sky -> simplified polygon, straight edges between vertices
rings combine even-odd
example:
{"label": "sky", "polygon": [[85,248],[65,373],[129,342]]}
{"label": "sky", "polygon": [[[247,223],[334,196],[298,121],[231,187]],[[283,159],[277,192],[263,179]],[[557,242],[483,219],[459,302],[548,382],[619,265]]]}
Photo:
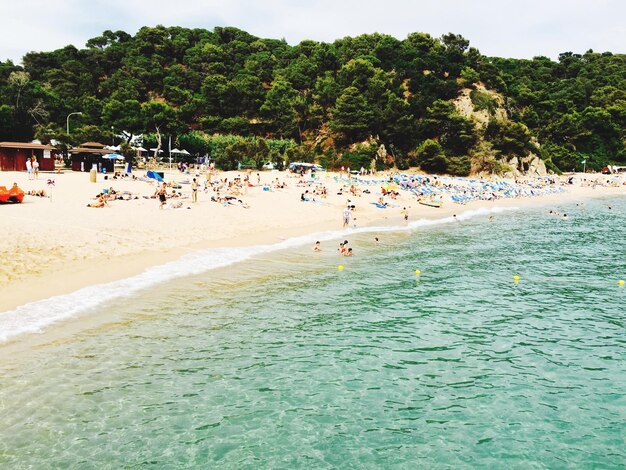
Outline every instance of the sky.
{"label": "sky", "polygon": [[626,0],[377,0],[142,0],[0,0],[3,22],[0,44],[0,60],[12,59],[17,64],[28,51],[50,51],[71,44],[81,49],[87,40],[100,35],[105,30],[121,30],[134,35],[140,27],[159,25],[212,29],[216,26],[233,26],[259,37],[282,39],[293,45],[305,39],[330,42],[343,37],[376,32],[404,39],[410,32],[425,32],[437,37],[450,32],[462,35],[484,55],[517,58],[544,56],[556,59],[561,52],[583,53],[590,49],[600,52],[626,53]]}

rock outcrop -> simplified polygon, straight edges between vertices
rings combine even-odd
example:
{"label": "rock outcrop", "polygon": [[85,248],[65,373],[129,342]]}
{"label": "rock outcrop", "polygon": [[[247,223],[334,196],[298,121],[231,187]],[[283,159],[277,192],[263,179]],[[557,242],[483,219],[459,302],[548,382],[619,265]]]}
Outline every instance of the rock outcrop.
{"label": "rock outcrop", "polygon": [[[482,83],[476,83],[473,89],[469,88],[464,88],[453,102],[459,114],[473,121],[478,129],[482,130],[486,128],[490,121],[508,121],[508,116],[505,107],[505,101],[502,95],[492,90],[487,89]],[[521,176],[525,175],[534,176],[544,176],[548,174],[546,166],[543,160],[535,154],[531,153],[527,156],[522,158],[518,157],[506,158],[500,160],[512,169],[508,176]],[[535,145],[539,147],[539,143],[535,141]],[[474,102],[479,100],[480,104]]]}

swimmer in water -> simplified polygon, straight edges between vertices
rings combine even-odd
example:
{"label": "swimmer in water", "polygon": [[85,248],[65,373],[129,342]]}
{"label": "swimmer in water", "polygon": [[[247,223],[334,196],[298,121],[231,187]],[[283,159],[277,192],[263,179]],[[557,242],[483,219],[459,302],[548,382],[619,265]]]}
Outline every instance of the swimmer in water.
{"label": "swimmer in water", "polygon": [[314,244],[313,251],[319,252],[320,250],[321,252],[321,246],[320,241],[316,241],[315,246]]}

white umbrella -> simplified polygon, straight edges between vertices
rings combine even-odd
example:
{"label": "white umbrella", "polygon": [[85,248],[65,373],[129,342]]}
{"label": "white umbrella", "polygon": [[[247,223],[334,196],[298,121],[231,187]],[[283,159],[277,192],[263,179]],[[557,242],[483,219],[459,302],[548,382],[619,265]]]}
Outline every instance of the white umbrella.
{"label": "white umbrella", "polygon": [[182,153],[179,149],[175,148],[171,150],[171,153],[175,154]]}
{"label": "white umbrella", "polygon": [[182,154],[186,155],[190,155],[190,154],[187,150],[183,149],[179,152]]}
{"label": "white umbrella", "polygon": [[139,152],[147,152],[147,149],[144,148],[140,146],[141,147],[136,147],[135,150]]}
{"label": "white umbrella", "polygon": [[[150,151],[155,152],[157,151],[157,148],[151,148]],[[160,148],[159,153],[162,153],[163,151],[163,149],[161,149]]]}

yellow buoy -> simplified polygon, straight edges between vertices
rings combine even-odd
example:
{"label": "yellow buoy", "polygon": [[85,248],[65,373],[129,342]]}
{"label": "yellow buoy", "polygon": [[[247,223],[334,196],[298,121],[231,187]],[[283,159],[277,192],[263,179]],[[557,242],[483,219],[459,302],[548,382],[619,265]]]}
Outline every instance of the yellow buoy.
{"label": "yellow buoy", "polygon": [[341,271],[345,268],[344,267],[343,265],[339,265],[338,268],[339,271]]}
{"label": "yellow buoy", "polygon": [[517,282],[520,280],[520,276],[518,275],[514,275],[513,278],[514,281]]}
{"label": "yellow buoy", "polygon": [[420,275],[421,273],[422,272],[418,269],[416,269],[415,272],[416,275]]}
{"label": "yellow buoy", "polygon": [[626,281],[621,279],[618,281],[618,285],[622,286],[626,284]]}

